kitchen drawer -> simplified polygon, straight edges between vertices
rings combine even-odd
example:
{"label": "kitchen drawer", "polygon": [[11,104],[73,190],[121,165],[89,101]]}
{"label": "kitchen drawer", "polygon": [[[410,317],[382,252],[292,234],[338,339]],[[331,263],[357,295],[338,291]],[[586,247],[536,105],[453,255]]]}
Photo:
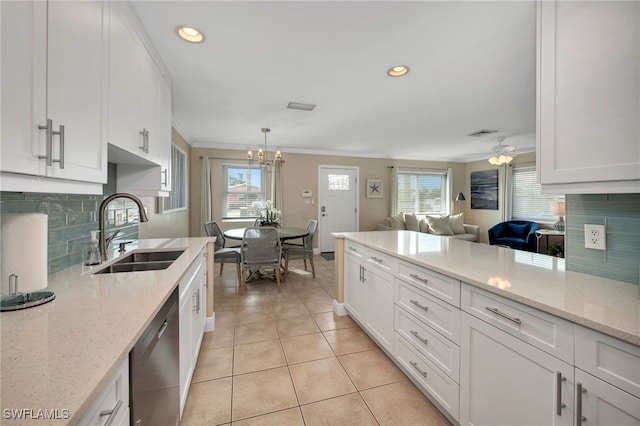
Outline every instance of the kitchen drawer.
{"label": "kitchen drawer", "polygon": [[458,307],[460,306],[460,281],[439,273],[407,263],[401,262],[399,266],[399,277],[403,280],[438,298]]}
{"label": "kitchen drawer", "polygon": [[395,359],[403,368],[406,374],[410,375],[424,392],[425,392],[444,409],[457,421],[459,418],[459,385],[445,374],[430,361],[413,348],[412,345],[405,340],[397,333],[395,333]]}
{"label": "kitchen drawer", "polygon": [[111,419],[113,425],[129,425],[129,360],[127,355],[116,371],[108,381],[98,396],[91,405],[78,424],[84,426],[102,425]]}
{"label": "kitchen drawer", "polygon": [[573,364],[574,346],[574,325],[567,321],[482,290],[464,283],[462,287],[461,300],[461,309],[534,346],[568,363]]}
{"label": "kitchen drawer", "polygon": [[202,271],[203,261],[204,259],[202,255],[198,255],[195,259],[184,274],[180,280],[179,285],[179,301],[182,302],[187,297],[191,297],[191,292],[189,290],[193,281],[199,274],[203,273]]}
{"label": "kitchen drawer", "polygon": [[417,319],[399,306],[395,306],[395,331],[407,341],[411,343],[419,352],[432,362],[449,376],[458,384],[460,369],[459,363],[460,357],[460,348],[449,340],[445,338]]}
{"label": "kitchen drawer", "polygon": [[346,239],[345,244],[345,252],[359,258],[363,258],[367,255],[368,249],[364,246],[362,245]]}
{"label": "kitchen drawer", "polygon": [[374,266],[384,271],[389,273],[396,274],[398,270],[398,266],[399,262],[397,258],[393,257],[371,249],[368,249],[367,255],[366,257],[368,266]]}
{"label": "kitchen drawer", "polygon": [[575,366],[633,395],[640,399],[640,347],[631,344],[580,326],[575,327]]}
{"label": "kitchen drawer", "polygon": [[449,304],[420,290],[415,287],[397,279],[395,303],[402,307],[430,327],[458,345],[460,341],[460,310]]}

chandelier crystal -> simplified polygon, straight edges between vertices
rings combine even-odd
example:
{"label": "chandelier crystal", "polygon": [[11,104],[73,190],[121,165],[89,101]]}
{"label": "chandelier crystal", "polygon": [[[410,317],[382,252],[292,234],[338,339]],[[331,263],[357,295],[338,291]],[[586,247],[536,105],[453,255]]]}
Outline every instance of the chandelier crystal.
{"label": "chandelier crystal", "polygon": [[[261,130],[264,134],[264,148],[259,148],[256,154],[258,162],[262,166],[274,166],[279,167],[284,161],[281,151],[278,149],[276,149],[273,159],[271,160],[268,159],[267,142],[267,134],[272,130],[269,128],[262,128]],[[254,153],[250,148],[247,152],[247,157],[250,163],[254,161]]]}

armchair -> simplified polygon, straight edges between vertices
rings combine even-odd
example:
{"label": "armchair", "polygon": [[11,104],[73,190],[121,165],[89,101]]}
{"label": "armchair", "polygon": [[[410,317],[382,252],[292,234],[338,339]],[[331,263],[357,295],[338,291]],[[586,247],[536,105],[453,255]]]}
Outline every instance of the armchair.
{"label": "armchair", "polygon": [[512,220],[499,223],[488,229],[489,245],[502,245],[521,250],[532,252],[536,252],[536,238],[535,233],[540,227],[536,222],[517,220]]}

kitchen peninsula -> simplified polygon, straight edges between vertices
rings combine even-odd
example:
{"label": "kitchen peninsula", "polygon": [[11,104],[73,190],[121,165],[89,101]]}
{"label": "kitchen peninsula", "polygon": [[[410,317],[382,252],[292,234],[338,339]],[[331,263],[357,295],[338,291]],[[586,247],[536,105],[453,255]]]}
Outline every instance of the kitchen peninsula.
{"label": "kitchen peninsula", "polygon": [[[640,421],[640,295],[638,285],[610,280],[565,270],[565,260],[549,256],[407,231],[336,233],[336,297],[333,310],[338,314],[349,313],[405,373],[455,424],[575,424],[572,419],[585,417],[601,424],[619,424],[621,418]],[[620,417],[607,418],[598,408],[602,401],[615,408],[606,414]]]}
{"label": "kitchen peninsula", "polygon": [[140,239],[136,248],[127,247],[128,252],[136,250],[184,250],[183,254],[165,270],[106,274],[93,274],[107,264],[89,267],[78,264],[48,277],[48,289],[56,294],[55,300],[44,305],[20,311],[2,312],[1,385],[2,425],[21,424],[78,424],[111,376],[116,372],[153,318],[176,288],[190,266],[199,259],[207,248],[210,238]]}

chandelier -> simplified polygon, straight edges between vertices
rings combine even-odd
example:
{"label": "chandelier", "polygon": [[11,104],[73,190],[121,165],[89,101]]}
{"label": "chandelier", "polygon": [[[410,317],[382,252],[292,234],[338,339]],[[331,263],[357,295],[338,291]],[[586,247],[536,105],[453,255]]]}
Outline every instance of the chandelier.
{"label": "chandelier", "polygon": [[[278,167],[284,162],[282,154],[280,150],[276,149],[273,159],[271,160],[268,159],[267,144],[267,134],[272,130],[269,128],[262,128],[261,130],[264,134],[264,149],[260,147],[256,154],[257,160],[261,166],[268,166],[272,165]],[[247,157],[250,163],[254,161],[254,153],[250,148],[247,153]]]}

